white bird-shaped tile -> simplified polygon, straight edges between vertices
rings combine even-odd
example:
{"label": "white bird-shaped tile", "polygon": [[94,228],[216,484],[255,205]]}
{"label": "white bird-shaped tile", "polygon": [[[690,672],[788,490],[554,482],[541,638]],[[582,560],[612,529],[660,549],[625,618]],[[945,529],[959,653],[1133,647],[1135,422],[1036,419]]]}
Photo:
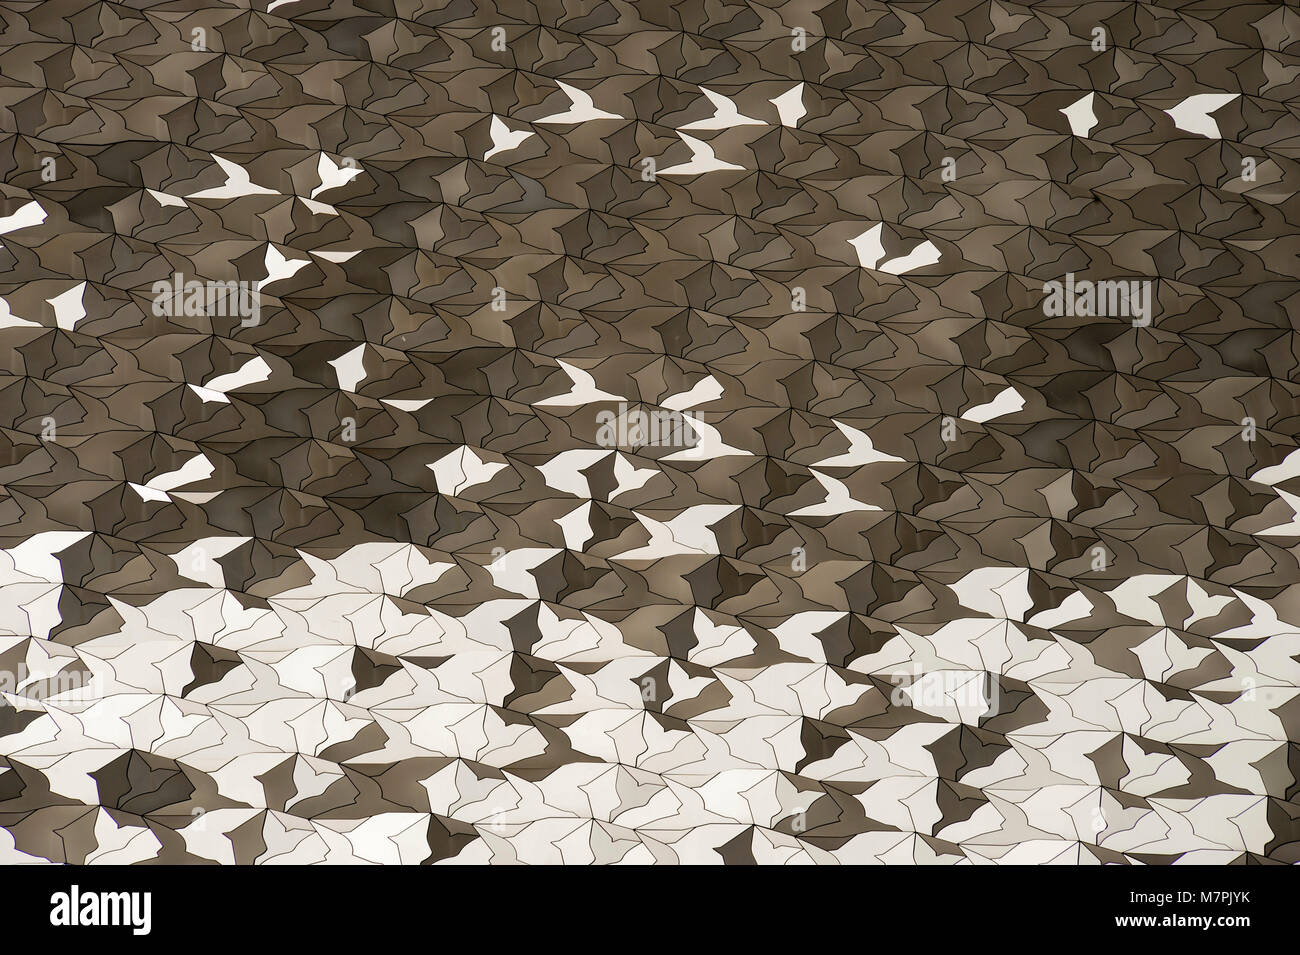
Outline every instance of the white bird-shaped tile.
{"label": "white bird-shaped tile", "polygon": [[259,294],[265,286],[284,279],[290,278],[305,265],[309,264],[309,260],[303,260],[285,257],[273,244],[269,243],[264,258],[264,265],[268,272],[267,277],[256,282],[256,290]]}
{"label": "white bird-shaped tile", "polygon": [[659,171],[658,175],[695,175],[712,171],[739,170],[745,167],[717,159],[711,145],[679,131],[678,135],[692,150],[692,160]]}
{"label": "white bird-shaped tile", "polygon": [[822,485],[826,492],[826,497],[823,502],[811,505],[789,512],[789,516],[834,516],[856,511],[879,511],[881,508],[858,501],[852,497],[847,486],[841,481],[810,468],[811,475]]}
{"label": "white bird-shaped tile", "polygon": [[87,283],[81,282],[64,292],[46,301],[54,308],[57,327],[70,331],[87,314],[83,304],[84,291]]}
{"label": "white bird-shaped tile", "polygon": [[1006,387],[992,401],[975,406],[960,415],[962,419],[978,423],[982,423],[1005,415],[1014,413],[1022,409],[1025,403],[1024,398],[1012,387]]}
{"label": "white bird-shaped tile", "polygon": [[941,257],[941,252],[930,240],[924,240],[905,255],[889,260],[880,266],[880,270],[889,274],[900,275],[938,262]]}
{"label": "white bird-shaped tile", "polygon": [[879,223],[847,242],[855,248],[861,267],[897,275],[935,263],[941,258],[941,252],[928,240],[924,240],[912,249],[908,254],[891,259],[882,265],[880,260],[884,258],[882,223]]}
{"label": "white bird-shaped tile", "polygon": [[252,195],[277,195],[275,190],[259,186],[251,182],[250,174],[238,164],[213,154],[215,161],[226,174],[226,180],[223,185],[193,193],[184,198],[191,199],[228,199]]}
{"label": "white bird-shaped tile", "polygon": [[1289,453],[1279,464],[1262,468],[1248,475],[1250,480],[1263,484],[1274,485],[1294,477],[1300,476],[1300,448]]}
{"label": "white bird-shaped tile", "polygon": [[1098,120],[1093,109],[1095,93],[1089,93],[1068,107],[1058,110],[1067,117],[1072,132],[1075,136],[1086,137],[1097,124]]}
{"label": "white bird-shaped tile", "polygon": [[192,457],[179,468],[173,471],[158,475],[142,485],[128,482],[143,500],[161,501],[165,502],[169,500],[168,492],[195,482],[205,480],[212,475],[214,468],[204,454],[200,453]]}
{"label": "white bird-shaped tile", "polygon": [[738,505],[722,505],[705,504],[688,507],[665,523],[634,511],[633,514],[651,536],[645,545],[614,555],[613,560],[630,560],[653,559],[680,554],[719,554],[719,544],[711,526],[737,509]]}
{"label": "white bird-shaped tile", "polygon": [[879,223],[859,235],[848,240],[849,244],[855,249],[861,266],[868,269],[875,270],[885,253],[882,240],[883,224]]}
{"label": "white bird-shaped tile", "polygon": [[330,262],[339,263],[345,262],[360,253],[358,249],[351,251],[311,251],[310,254]]}
{"label": "white bird-shaped tile", "polygon": [[162,207],[188,207],[188,204],[182,198],[151,189],[144,190]]}
{"label": "white bird-shaped tile", "polygon": [[58,583],[64,581],[62,564],[54,556],[88,536],[92,532],[72,531],[44,531],[33,535],[5,552],[18,573],[43,581]]}
{"label": "white bird-shaped tile", "polygon": [[602,401],[625,402],[625,397],[605,392],[597,387],[593,376],[584,370],[561,360],[556,360],[559,366],[571,380],[572,386],[568,392],[531,403],[535,406],[546,407],[570,407]]}
{"label": "white bird-shaped tile", "polygon": [[467,444],[449,453],[434,463],[426,465],[434,474],[438,492],[445,495],[456,495],[472,487],[488,482],[498,472],[506,467],[504,463],[484,462]]}
{"label": "white bird-shaped tile", "polygon": [[47,216],[42,207],[35,201],[29,201],[8,216],[0,217],[0,235],[20,229],[40,224],[44,222]]}
{"label": "white bird-shaped tile", "polygon": [[598,461],[615,452],[608,449],[594,449],[576,448],[557,453],[549,460],[537,466],[547,486],[564,493],[586,498],[591,498],[591,490],[587,477],[583,472]]}
{"label": "white bird-shaped tile", "polygon": [[497,154],[515,149],[528,139],[536,134],[530,130],[511,131],[499,117],[494,115],[491,119],[490,130],[492,146],[484,155],[483,159],[486,160]]}
{"label": "white bird-shaped tile", "polygon": [[735,104],[728,97],[701,87],[701,92],[710,100],[714,107],[713,117],[683,125],[681,129],[715,130],[747,125],[766,125],[763,121],[740,114]]}
{"label": "white bird-shaped tile", "polygon": [[753,456],[751,452],[728,445],[722,439],[718,429],[699,419],[697,415],[686,413],[683,417],[687,425],[696,436],[695,446],[664,456],[663,461],[688,461],[709,460],[726,456]]}
{"label": "white bird-shaped tile", "polygon": [[651,468],[637,468],[622,452],[615,452],[614,467],[614,476],[618,486],[607,496],[610,502],[622,494],[640,489],[661,471]]}
{"label": "white bird-shaped tile", "polygon": [[309,209],[313,214],[322,215],[338,215],[337,209],[332,205],[309,198],[300,196],[296,199]]}
{"label": "white bird-shaped tile", "polygon": [[560,527],[564,537],[566,549],[581,551],[594,535],[589,518],[591,506],[591,500],[581,502],[577,508],[560,518],[551,519]]}
{"label": "white bird-shaped tile", "polygon": [[201,385],[190,384],[189,388],[202,398],[203,402],[230,403],[226,393],[241,386],[268,380],[271,374],[270,365],[260,356],[256,356],[234,371],[214,378]]}
{"label": "white bird-shaped tile", "polygon": [[857,466],[869,463],[882,462],[902,462],[904,459],[876,450],[869,435],[860,430],[833,420],[836,427],[849,440],[850,446],[846,452],[820,460],[814,466],[818,467],[835,466]]}
{"label": "white bird-shaped tile", "polygon": [[797,127],[798,121],[806,115],[807,111],[803,103],[804,83],[800,83],[783,94],[769,100],[776,108],[781,122],[784,126]]}
{"label": "white bird-shaped tile", "polygon": [[1204,93],[1190,96],[1174,107],[1165,111],[1171,118],[1177,128],[1210,138],[1222,138],[1216,120],[1209,114],[1237,98],[1241,94],[1233,93]]}
{"label": "white bird-shaped tile", "polygon": [[358,384],[365,380],[366,372],[364,367],[365,343],[362,343],[335,359],[328,362],[335,370],[340,390],[351,392],[355,392]]}
{"label": "white bird-shaped tile", "polygon": [[397,409],[408,413],[421,409],[430,403],[434,399],[391,399],[383,398],[381,402]]}
{"label": "white bird-shaped tile", "polygon": [[361,174],[362,170],[359,166],[337,165],[326,153],[322,152],[319,157],[317,171],[321,182],[309,195],[313,199],[319,194],[325,191],[345,185]]}
{"label": "white bird-shaped tile", "polygon": [[568,97],[571,104],[569,109],[534,121],[539,124],[558,125],[573,125],[594,120],[625,119],[621,115],[595,108],[593,98],[585,91],[558,81],[557,85]]}
{"label": "white bird-shaped tile", "polygon": [[680,411],[713,401],[722,396],[723,388],[713,375],[709,374],[695,384],[689,391],[673,395],[660,402],[660,406],[666,409]]}
{"label": "white bird-shaped tile", "polygon": [[533,600],[539,599],[538,581],[530,571],[560,552],[561,548],[539,547],[531,547],[509,551],[486,565],[491,576],[494,587]]}

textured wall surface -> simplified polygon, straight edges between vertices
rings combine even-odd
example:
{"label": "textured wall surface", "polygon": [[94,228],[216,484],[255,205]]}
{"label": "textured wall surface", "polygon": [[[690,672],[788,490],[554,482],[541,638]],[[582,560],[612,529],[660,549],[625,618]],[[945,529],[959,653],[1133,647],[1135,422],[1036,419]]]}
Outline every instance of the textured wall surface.
{"label": "textured wall surface", "polygon": [[1300,860],[1300,199],[1300,11],[1262,2],[570,2],[397,0],[0,1],[0,818],[0,861],[98,863],[1294,863]]}

